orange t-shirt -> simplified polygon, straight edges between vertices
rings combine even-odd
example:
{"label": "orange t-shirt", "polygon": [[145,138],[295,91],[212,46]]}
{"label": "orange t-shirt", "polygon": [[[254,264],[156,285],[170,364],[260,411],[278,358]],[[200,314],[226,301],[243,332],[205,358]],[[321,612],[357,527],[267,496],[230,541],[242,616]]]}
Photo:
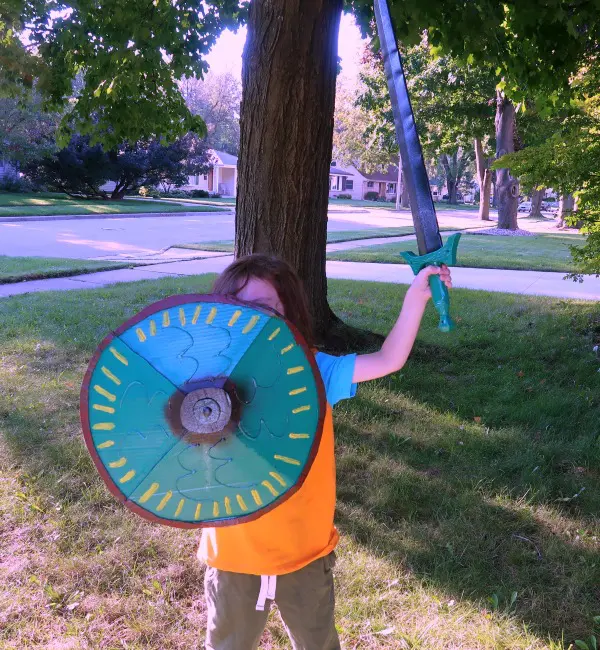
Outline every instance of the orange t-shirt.
{"label": "orange t-shirt", "polygon": [[339,535],[333,523],[336,497],[336,477],[332,412],[329,402],[330,396],[336,400],[354,395],[355,387],[351,382],[355,355],[337,358],[318,353],[317,358],[328,396],[328,400],[320,444],[312,466],[301,488],[282,504],[255,520],[246,523],[225,527],[203,529],[198,557],[212,567],[226,571],[258,575],[281,575],[298,570],[319,558],[328,555],[337,545]]}

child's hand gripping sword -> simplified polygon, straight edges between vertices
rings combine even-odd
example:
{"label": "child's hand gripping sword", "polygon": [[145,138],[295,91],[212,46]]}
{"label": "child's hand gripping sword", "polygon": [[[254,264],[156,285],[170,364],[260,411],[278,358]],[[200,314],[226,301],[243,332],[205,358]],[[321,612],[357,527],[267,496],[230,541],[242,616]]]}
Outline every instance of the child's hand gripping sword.
{"label": "child's hand gripping sword", "polygon": [[[411,252],[405,252],[401,254],[416,274],[423,268],[430,265],[439,266],[443,264],[450,266],[456,264],[456,251],[461,234],[455,234],[449,237],[445,245],[443,245],[417,130],[387,0],[374,0],[375,13],[394,118],[397,139],[402,163],[404,179],[409,195],[419,254],[415,255]],[[448,290],[438,276],[434,275],[429,280],[434,304],[440,315],[440,331],[449,331],[455,326],[449,314],[449,297]]]}

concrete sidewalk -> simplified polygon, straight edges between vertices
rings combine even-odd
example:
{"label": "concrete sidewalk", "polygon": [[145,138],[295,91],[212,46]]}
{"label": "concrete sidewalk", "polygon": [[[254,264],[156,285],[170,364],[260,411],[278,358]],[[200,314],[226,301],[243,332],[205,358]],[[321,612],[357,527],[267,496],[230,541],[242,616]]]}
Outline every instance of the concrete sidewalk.
{"label": "concrete sidewalk", "polygon": [[[600,278],[588,277],[581,283],[563,280],[565,273],[469,268],[454,267],[452,271],[454,287],[459,288],[583,300],[600,301]],[[0,285],[0,298],[32,292],[96,288],[124,282],[132,282],[140,280],[153,280],[165,277],[192,276],[207,273],[219,273],[232,262],[234,256],[225,255],[199,260],[179,261],[69,277]],[[414,276],[406,265],[327,261],[327,274],[329,278],[384,282],[402,284],[409,284]]]}

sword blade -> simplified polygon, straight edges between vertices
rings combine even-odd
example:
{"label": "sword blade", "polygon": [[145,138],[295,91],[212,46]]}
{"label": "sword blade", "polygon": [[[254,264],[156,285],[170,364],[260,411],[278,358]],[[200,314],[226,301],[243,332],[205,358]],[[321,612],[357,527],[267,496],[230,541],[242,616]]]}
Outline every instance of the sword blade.
{"label": "sword blade", "polygon": [[396,134],[401,156],[403,173],[410,200],[411,210],[416,233],[417,243],[420,254],[430,253],[442,248],[442,242],[418,133],[410,100],[401,59],[398,48],[387,0],[374,0],[375,13],[394,118]]}

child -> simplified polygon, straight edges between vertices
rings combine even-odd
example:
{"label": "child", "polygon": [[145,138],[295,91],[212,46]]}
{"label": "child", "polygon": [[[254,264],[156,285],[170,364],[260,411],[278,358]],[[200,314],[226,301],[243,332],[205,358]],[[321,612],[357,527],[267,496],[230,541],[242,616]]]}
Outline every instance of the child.
{"label": "child", "polygon": [[[335,562],[334,549],[340,537],[333,523],[335,504],[335,473],[334,444],[331,407],[340,400],[355,396],[356,383],[381,377],[397,371],[404,365],[413,346],[430,293],[428,277],[438,273],[446,286],[451,287],[450,271],[444,267],[426,267],[417,275],[407,293],[398,320],[379,351],[371,354],[336,357],[319,352],[315,356],[325,387],[328,405],[319,450],[301,489],[281,505],[256,520],[235,526],[204,529],[198,555],[208,565],[205,577],[205,591],[208,613],[206,650],[253,650],[257,648],[268,617],[268,600],[275,600],[295,650],[337,650],[340,646],[334,623],[334,596],[332,570]],[[274,309],[296,326],[309,345],[313,344],[311,322],[304,289],[294,270],[282,260],[262,255],[252,255],[237,260],[228,267],[216,281],[213,292]]]}

